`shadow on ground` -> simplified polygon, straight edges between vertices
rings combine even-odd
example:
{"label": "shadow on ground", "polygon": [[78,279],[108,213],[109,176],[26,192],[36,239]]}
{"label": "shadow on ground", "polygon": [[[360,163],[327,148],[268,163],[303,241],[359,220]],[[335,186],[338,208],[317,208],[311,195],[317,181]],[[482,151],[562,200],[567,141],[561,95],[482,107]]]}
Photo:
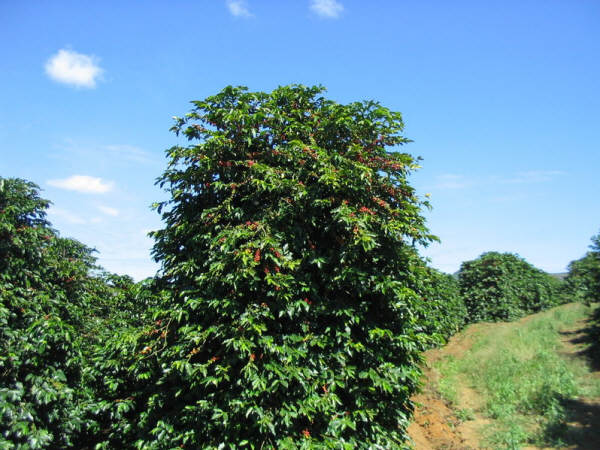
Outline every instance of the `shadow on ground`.
{"label": "shadow on ground", "polygon": [[570,343],[581,347],[582,349],[576,355],[586,359],[590,367],[594,371],[600,371],[600,306],[597,305],[590,318],[586,320],[585,327],[574,331],[561,332],[562,335],[567,337]]}
{"label": "shadow on ground", "polygon": [[[557,398],[557,409],[562,412],[562,420],[558,420],[548,426],[543,434],[545,442],[554,446],[565,446],[571,449],[600,449],[600,400],[596,398],[587,398],[583,397],[578,399],[568,398]],[[576,330],[561,333],[568,341],[579,349],[573,354],[586,360],[593,372],[600,372],[600,306],[596,305],[596,308],[590,317],[584,322],[584,326]]]}
{"label": "shadow on ground", "polygon": [[545,431],[544,436],[545,443],[558,447],[567,447],[571,449],[592,449],[596,450],[600,448],[600,411],[600,405],[597,401],[593,401],[586,399],[565,399],[560,399],[560,406],[564,408],[565,414],[565,418],[559,422],[552,423]]}

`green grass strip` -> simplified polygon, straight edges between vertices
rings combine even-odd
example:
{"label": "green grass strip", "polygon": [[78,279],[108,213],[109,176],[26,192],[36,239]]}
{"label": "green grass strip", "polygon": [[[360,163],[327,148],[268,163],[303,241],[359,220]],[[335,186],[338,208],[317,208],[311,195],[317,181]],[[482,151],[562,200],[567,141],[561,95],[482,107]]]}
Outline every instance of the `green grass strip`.
{"label": "green grass strip", "polygon": [[518,322],[497,324],[482,327],[474,337],[473,346],[460,358],[449,357],[441,361],[438,368],[441,375],[440,392],[460,409],[460,392],[466,387],[475,390],[480,396],[482,414],[494,421],[483,431],[484,445],[493,448],[519,448],[524,445],[561,446],[560,425],[566,414],[562,400],[582,395],[592,395],[600,393],[600,381],[591,382],[588,368],[584,361],[573,361],[561,356],[562,343],[560,331],[574,327],[578,321],[590,314],[590,308],[582,304],[568,304],[529,317]]}

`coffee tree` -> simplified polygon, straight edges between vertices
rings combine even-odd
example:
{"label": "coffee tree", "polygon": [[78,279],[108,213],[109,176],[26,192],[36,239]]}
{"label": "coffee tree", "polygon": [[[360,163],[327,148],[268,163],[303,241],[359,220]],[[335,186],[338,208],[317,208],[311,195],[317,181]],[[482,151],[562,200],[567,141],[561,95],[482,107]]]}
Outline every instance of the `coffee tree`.
{"label": "coffee tree", "polygon": [[591,238],[592,242],[590,249],[583,257],[570,263],[568,269],[568,273],[565,282],[565,289],[568,295],[575,299],[588,303],[592,303],[600,301],[600,233]]}
{"label": "coffee tree", "polygon": [[486,321],[511,320],[549,308],[560,304],[563,300],[559,294],[560,288],[560,281],[541,270],[536,268],[517,255],[509,253],[488,252],[483,254],[475,260],[465,262],[460,266],[459,279],[460,290],[467,308],[469,322]]}
{"label": "coffee tree", "polygon": [[418,278],[419,282],[417,289],[421,300],[418,305],[419,322],[430,340],[429,348],[443,344],[453,335],[462,329],[468,321],[468,312],[464,301],[461,295],[457,279],[452,275],[444,273],[430,267],[426,267],[422,269],[424,273]]}
{"label": "coffee tree", "polygon": [[397,148],[409,141],[403,136],[401,115],[371,101],[342,105],[322,97],[323,88],[294,85],[263,93],[232,86],[203,101],[194,101],[192,112],[177,120],[172,130],[191,142],[168,149],[169,167],[158,181],[171,195],[170,200],[156,205],[166,226],[155,234],[154,257],[162,263],[161,282],[173,294],[133,344],[122,345],[118,351],[129,356],[127,385],[136,384],[133,394],[121,391],[132,418],[113,427],[110,440],[130,440],[140,447],[235,448],[389,447],[404,446],[412,405],[409,399],[418,384],[420,350],[427,340],[415,312],[419,297],[413,290],[422,262],[414,247],[432,240],[420,212],[423,205],[407,181],[407,175],[417,167],[415,159]]}
{"label": "coffee tree", "polygon": [[0,177],[0,449],[84,448],[98,438],[99,430],[95,412],[98,408],[95,393],[96,377],[103,380],[103,375],[93,372],[92,357],[103,350],[102,341],[116,329],[134,322],[143,304],[140,299],[152,298],[143,286],[135,285],[131,279],[102,272],[95,264],[93,250],[75,240],[61,237],[45,218],[50,202],[40,197],[38,186],[26,180]]}
{"label": "coffee tree", "polygon": [[80,385],[83,356],[79,335],[86,332],[85,319],[90,312],[86,305],[85,287],[88,280],[88,271],[93,265],[91,250],[74,240],[61,238],[45,219],[49,201],[40,198],[37,185],[20,179],[0,178],[0,419],[2,431],[0,435],[0,448],[62,448],[73,444],[73,438],[87,425],[83,419],[82,406],[88,397]]}

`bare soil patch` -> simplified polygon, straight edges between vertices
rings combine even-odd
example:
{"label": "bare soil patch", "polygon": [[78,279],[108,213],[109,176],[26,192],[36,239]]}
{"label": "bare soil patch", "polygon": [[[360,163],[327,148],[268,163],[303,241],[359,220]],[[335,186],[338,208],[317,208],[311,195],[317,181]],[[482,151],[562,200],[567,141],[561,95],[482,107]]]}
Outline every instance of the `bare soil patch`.
{"label": "bare soil patch", "polygon": [[[414,420],[407,430],[417,450],[449,449],[448,450],[462,449],[466,450],[479,448],[479,442],[475,420],[467,421],[461,421],[452,408],[441,396],[438,391],[439,373],[434,367],[436,362],[442,358],[449,356],[461,357],[471,346],[474,338],[484,324],[477,324],[470,327],[462,333],[451,338],[447,345],[442,348],[429,350],[425,353],[424,384],[422,392],[416,395],[413,399],[416,405]],[[460,392],[460,397],[471,406],[477,404],[476,392]]]}

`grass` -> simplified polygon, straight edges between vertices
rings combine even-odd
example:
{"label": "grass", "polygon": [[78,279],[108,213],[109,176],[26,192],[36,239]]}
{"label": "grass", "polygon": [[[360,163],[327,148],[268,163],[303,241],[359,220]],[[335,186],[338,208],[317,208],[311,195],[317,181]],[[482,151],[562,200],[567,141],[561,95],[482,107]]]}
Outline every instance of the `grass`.
{"label": "grass", "polygon": [[524,445],[559,446],[563,443],[561,439],[561,426],[566,416],[564,400],[581,396],[600,396],[600,380],[589,377],[590,369],[584,360],[569,359],[560,355],[563,348],[560,331],[574,327],[577,322],[591,313],[590,308],[582,304],[568,304],[527,318],[519,322],[496,324],[479,328],[471,348],[460,358],[447,357],[438,363],[440,378],[439,389],[443,396],[455,405],[467,420],[474,414],[461,406],[461,393],[470,388],[477,393],[480,413],[494,421],[483,431],[484,445],[495,448],[519,448]]}

